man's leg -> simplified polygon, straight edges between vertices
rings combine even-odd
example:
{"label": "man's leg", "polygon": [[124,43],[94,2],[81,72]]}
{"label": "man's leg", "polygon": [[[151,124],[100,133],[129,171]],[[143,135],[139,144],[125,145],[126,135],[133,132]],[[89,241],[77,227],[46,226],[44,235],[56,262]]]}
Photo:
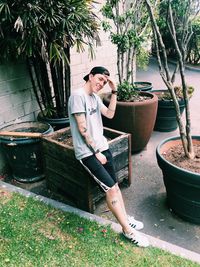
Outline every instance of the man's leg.
{"label": "man's leg", "polygon": [[116,184],[106,192],[106,198],[107,204],[109,208],[120,224],[121,225],[124,232],[128,233],[132,231],[132,229],[128,222],[127,217],[125,210],[124,205],[121,204],[121,197],[119,192],[119,188],[117,184]]}
{"label": "man's leg", "polygon": [[143,226],[143,222],[136,220],[133,216],[129,216],[126,211],[124,202],[122,194],[120,189],[117,183],[116,185],[120,201],[121,206],[124,211],[124,213],[128,221],[129,225],[133,228],[137,230],[139,230],[143,229],[144,225]]}
{"label": "man's leg", "polygon": [[122,209],[127,219],[128,219],[127,216],[127,212],[126,211],[124,202],[121,191],[117,183],[116,185],[117,191],[119,198]]}
{"label": "man's leg", "polygon": [[109,208],[121,226],[123,231],[124,236],[129,239],[135,244],[145,247],[149,244],[147,239],[132,228],[129,223],[125,209],[123,200],[121,194],[121,192],[116,182],[105,169],[98,161],[94,156],[90,157],[85,160],[81,161],[81,162],[86,169],[93,177],[96,181],[104,190],[106,194],[106,198],[107,204]]}
{"label": "man's leg", "polygon": [[149,246],[149,242],[147,238],[139,233],[130,226],[128,221],[127,219],[127,215],[126,215],[124,210],[121,205],[120,200],[121,202],[120,197],[119,190],[118,186],[115,185],[109,189],[106,193],[106,198],[108,207],[109,207],[113,214],[116,218],[122,227],[123,232],[124,236],[130,240],[135,244],[139,246],[145,247]]}

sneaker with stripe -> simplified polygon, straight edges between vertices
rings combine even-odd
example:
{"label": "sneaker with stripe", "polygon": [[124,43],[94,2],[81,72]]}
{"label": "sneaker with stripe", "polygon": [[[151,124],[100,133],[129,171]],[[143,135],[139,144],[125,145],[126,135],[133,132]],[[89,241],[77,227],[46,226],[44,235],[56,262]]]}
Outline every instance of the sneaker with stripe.
{"label": "sneaker with stripe", "polygon": [[141,247],[148,247],[150,245],[148,239],[146,237],[135,230],[134,229],[131,233],[127,233],[123,232],[123,235],[133,243],[138,246]]}
{"label": "sneaker with stripe", "polygon": [[130,215],[127,216],[129,224],[133,229],[140,230],[144,228],[144,226],[143,222],[136,220],[135,220],[133,216],[128,216]]}

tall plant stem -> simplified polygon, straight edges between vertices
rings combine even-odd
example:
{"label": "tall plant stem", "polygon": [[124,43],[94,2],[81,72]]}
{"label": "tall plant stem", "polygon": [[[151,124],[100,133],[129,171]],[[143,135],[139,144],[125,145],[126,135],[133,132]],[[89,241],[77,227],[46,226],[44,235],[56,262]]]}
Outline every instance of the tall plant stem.
{"label": "tall plant stem", "polygon": [[[186,126],[186,130],[184,130],[184,126],[181,117],[180,109],[177,97],[175,93],[174,87],[172,81],[174,80],[170,76],[170,72],[169,70],[166,50],[160,31],[155,18],[151,4],[149,0],[145,0],[146,2],[151,21],[153,30],[154,38],[156,45],[156,49],[158,61],[159,66],[160,74],[170,93],[175,107],[176,113],[177,122],[179,127],[180,136],[185,154],[186,157],[190,158],[194,158],[194,152],[191,135],[190,130],[190,118],[188,98],[187,91],[187,86],[185,81],[184,68],[184,58],[183,58],[177,41],[173,18],[171,8],[171,4],[169,0],[168,2],[169,24],[169,28],[172,38],[174,41],[175,47],[179,60],[179,66],[182,84],[183,95],[185,102]],[[162,61],[160,54],[162,52],[163,57]],[[160,50],[161,47],[161,52]]]}
{"label": "tall plant stem", "polygon": [[44,58],[46,66],[47,73],[48,77],[49,85],[51,92],[52,99],[54,99],[55,98],[54,89],[52,76],[50,62],[49,63],[49,58],[46,48],[44,40],[42,40],[42,48],[44,52],[44,57],[46,58]]}
{"label": "tall plant stem", "polygon": [[[174,42],[175,47],[178,57],[179,61],[180,75],[181,75],[182,87],[183,94],[185,105],[186,125],[186,132],[187,144],[186,143],[185,145],[185,140],[183,140],[184,143],[184,149],[187,157],[192,158],[194,158],[194,150],[192,142],[191,131],[191,122],[189,108],[189,99],[187,91],[187,87],[185,79],[184,66],[183,62],[185,61],[185,53],[184,42],[182,46],[181,45],[182,50],[182,54],[181,52],[178,43],[176,35],[176,32],[174,24],[171,6],[170,2],[169,5],[169,25],[170,33]],[[188,41],[186,38],[186,42],[188,43]],[[187,148],[185,148],[186,145],[187,145]]]}
{"label": "tall plant stem", "polygon": [[35,81],[34,76],[33,72],[34,74],[34,66],[33,68],[32,63],[28,57],[27,60],[27,64],[29,73],[33,87],[34,93],[39,106],[40,110],[41,111],[43,116],[44,116],[43,109],[41,105],[40,100],[38,93],[37,87]]}

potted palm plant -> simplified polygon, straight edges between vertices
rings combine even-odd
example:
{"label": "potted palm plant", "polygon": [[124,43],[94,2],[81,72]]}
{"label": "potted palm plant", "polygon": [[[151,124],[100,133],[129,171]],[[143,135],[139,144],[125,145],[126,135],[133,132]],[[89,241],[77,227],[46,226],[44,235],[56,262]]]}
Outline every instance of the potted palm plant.
{"label": "potted palm plant", "polygon": [[1,58],[6,59],[23,58],[27,63],[35,95],[41,111],[39,114],[39,120],[46,120],[56,128],[66,127],[68,122],[67,107],[67,103],[70,92],[70,48],[75,45],[78,51],[84,50],[84,44],[89,46],[91,54],[93,53],[92,47],[94,40],[98,40],[98,26],[96,18],[92,10],[93,5],[93,1],[85,0],[75,1],[71,0],[67,1],[63,0],[53,1],[36,1],[32,2],[28,1],[9,0],[0,3],[0,19],[1,23],[0,30],[0,40]]}
{"label": "potted palm plant", "polygon": [[[135,81],[136,61],[140,56],[147,61],[148,53],[143,47],[148,38],[149,28],[148,29],[149,21],[146,15],[146,8],[143,1],[129,1],[125,2],[120,0],[114,1],[107,0],[102,12],[106,20],[103,23],[103,29],[108,32],[109,32],[111,41],[117,48],[117,71],[119,83],[118,84],[118,93],[116,113],[113,119],[109,120],[105,118],[103,120],[105,126],[133,134],[132,135],[132,153],[142,150],[146,146],[152,133],[155,121],[157,108],[157,96],[154,95],[148,92],[142,92],[138,91],[138,86]],[[108,105],[109,101],[109,96],[104,99],[105,104]]]}
{"label": "potted palm plant", "polygon": [[[169,71],[166,49],[155,15],[152,4],[149,0],[145,0],[151,20],[154,39],[155,43],[158,62],[161,76],[168,90],[173,101],[176,112],[176,116],[179,129],[180,135],[165,140],[159,144],[156,151],[157,159],[160,168],[162,169],[164,181],[166,188],[168,205],[177,215],[193,223],[200,223],[200,174],[198,170],[200,140],[200,136],[192,136],[191,129],[191,123],[189,103],[189,98],[185,74],[185,62],[187,51],[187,46],[192,34],[192,26],[191,22],[198,12],[196,4],[196,1],[164,1],[160,4],[164,5],[166,11],[165,18],[165,22],[168,27],[173,43],[173,48],[176,53],[176,57],[181,80],[181,86],[185,107],[185,124],[183,121],[177,96],[175,93],[175,87],[172,81],[172,77]],[[158,10],[156,10],[156,14],[159,14]]]}

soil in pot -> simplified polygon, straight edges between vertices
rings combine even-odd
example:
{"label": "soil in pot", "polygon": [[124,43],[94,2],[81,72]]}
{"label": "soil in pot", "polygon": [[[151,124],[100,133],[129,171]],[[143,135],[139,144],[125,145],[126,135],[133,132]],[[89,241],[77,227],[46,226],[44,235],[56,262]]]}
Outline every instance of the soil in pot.
{"label": "soil in pot", "polygon": [[162,153],[163,157],[168,161],[176,166],[192,172],[200,173],[200,144],[196,143],[198,144],[194,144],[195,159],[189,159],[184,155],[184,151],[182,145],[183,144],[181,144],[174,146]]}
{"label": "soil in pot", "polygon": [[[56,136],[52,137],[53,140],[58,141],[58,142],[63,144],[66,145],[73,147],[73,142],[70,130],[69,131],[63,132],[58,133]],[[107,137],[106,137],[108,141],[112,139]]]}
{"label": "soil in pot", "polygon": [[58,134],[51,138],[54,140],[58,141],[58,142],[69,146],[73,146],[72,138],[70,130],[67,131],[58,133]]}

